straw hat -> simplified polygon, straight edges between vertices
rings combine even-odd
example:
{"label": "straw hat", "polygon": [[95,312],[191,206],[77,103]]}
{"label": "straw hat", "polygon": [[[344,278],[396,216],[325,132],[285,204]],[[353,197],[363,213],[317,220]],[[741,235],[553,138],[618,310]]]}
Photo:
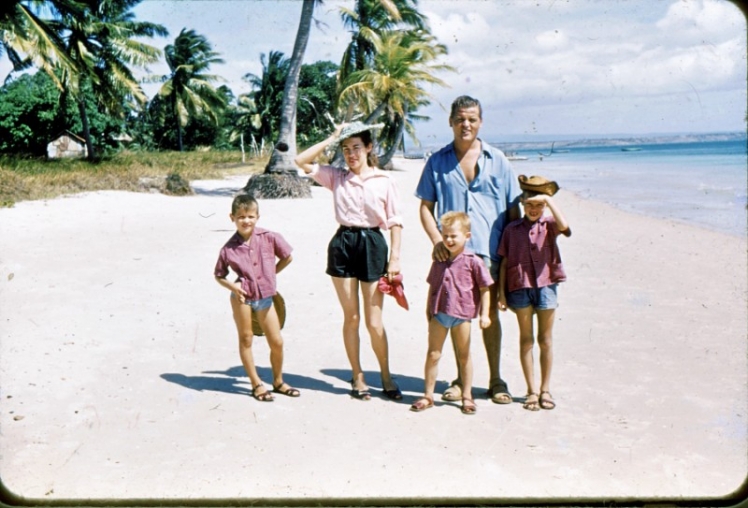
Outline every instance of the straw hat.
{"label": "straw hat", "polygon": [[[286,313],[285,302],[280,293],[276,293],[273,297],[273,305],[277,313],[281,330],[285,323]],[[259,336],[264,336],[264,332],[261,327],[257,318],[257,312],[252,312],[252,326],[253,334]]]}
{"label": "straw hat", "polygon": [[532,176],[528,177],[525,175],[520,175],[518,178],[521,190],[536,192],[552,196],[559,190],[559,186],[555,181],[551,181],[541,176]]}
{"label": "straw hat", "polygon": [[337,150],[342,141],[356,134],[370,130],[377,130],[384,127],[384,123],[374,124],[369,124],[359,121],[355,121],[344,126],[336,139],[327,146],[327,150],[333,153]]}

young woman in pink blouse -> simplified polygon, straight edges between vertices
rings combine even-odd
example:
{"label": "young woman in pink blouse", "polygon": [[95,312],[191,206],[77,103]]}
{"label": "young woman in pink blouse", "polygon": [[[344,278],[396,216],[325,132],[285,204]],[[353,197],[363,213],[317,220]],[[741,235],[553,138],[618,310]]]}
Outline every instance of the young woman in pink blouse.
{"label": "young woman in pink blouse", "polygon": [[[341,225],[328,245],[328,259],[326,273],[330,275],[344,314],[343,337],[347,355],[352,369],[351,396],[361,400],[369,400],[371,396],[360,362],[360,297],[363,302],[363,315],[380,368],[382,386],[386,397],[395,400],[402,399],[401,391],[391,376],[389,365],[388,342],[382,319],[383,295],[376,287],[381,276],[393,277],[400,272],[400,252],[402,221],[399,211],[399,200],[395,183],[388,173],[378,168],[378,159],[374,153],[371,130],[382,126],[355,122],[338,126],[331,136],[297,155],[294,162],[316,182],[332,191],[336,221]],[[341,146],[347,168],[339,168],[328,165],[320,165],[314,162],[327,149],[332,149]],[[387,230],[391,233],[389,249],[381,230]]]}

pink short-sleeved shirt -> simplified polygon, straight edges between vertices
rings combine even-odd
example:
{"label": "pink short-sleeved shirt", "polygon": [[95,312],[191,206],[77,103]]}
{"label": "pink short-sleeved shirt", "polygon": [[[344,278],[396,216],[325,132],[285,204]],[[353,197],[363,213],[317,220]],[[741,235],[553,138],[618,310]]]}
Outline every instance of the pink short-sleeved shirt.
{"label": "pink short-sleeved shirt", "polygon": [[450,261],[433,261],[427,280],[429,284],[428,309],[432,316],[440,312],[459,319],[472,319],[478,316],[480,308],[480,289],[491,286],[494,282],[482,258],[470,252],[465,251]]}
{"label": "pink short-sleeved shirt", "polygon": [[310,176],[318,183],[332,191],[336,220],[343,226],[368,228],[377,227],[387,230],[394,226],[402,226],[402,219],[400,214],[398,193],[394,181],[387,172],[374,167],[372,174],[364,179],[350,171],[334,167],[315,164]]}
{"label": "pink short-sleeved shirt", "polygon": [[525,217],[512,222],[505,228],[498,250],[498,254],[507,260],[506,271],[506,292],[527,288],[539,288],[565,281],[566,277],[556,241],[559,234],[568,235],[568,230],[561,233],[553,216],[544,216],[533,223]]}
{"label": "pink short-sleeved shirt", "polygon": [[223,278],[227,276],[230,268],[237,274],[243,290],[247,293],[247,300],[254,301],[276,295],[276,258],[283,259],[291,255],[292,248],[280,234],[260,228],[255,228],[248,244],[237,231],[221,249],[214,271],[216,277]]}

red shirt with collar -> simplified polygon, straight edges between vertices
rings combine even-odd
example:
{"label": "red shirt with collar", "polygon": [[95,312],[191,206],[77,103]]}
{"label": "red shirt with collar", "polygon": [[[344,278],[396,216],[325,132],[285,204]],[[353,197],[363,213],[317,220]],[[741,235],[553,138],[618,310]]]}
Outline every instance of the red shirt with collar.
{"label": "red shirt with collar", "polygon": [[433,262],[427,280],[429,284],[428,311],[432,316],[440,312],[456,318],[469,320],[477,317],[480,309],[480,288],[490,287],[494,282],[482,258],[471,252],[464,251],[452,260]]}
{"label": "red shirt with collar", "polygon": [[543,216],[534,223],[525,217],[512,222],[505,228],[499,245],[498,254],[507,260],[506,271],[506,292],[527,288],[539,288],[565,281],[566,277],[556,241],[559,234],[569,235],[569,230],[559,232],[555,218],[551,216]]}
{"label": "red shirt with collar", "polygon": [[237,274],[243,290],[247,293],[247,301],[255,301],[276,295],[276,258],[283,259],[291,254],[292,248],[280,234],[260,228],[255,228],[247,243],[237,231],[221,249],[214,271],[216,277],[223,278],[227,276],[230,268]]}

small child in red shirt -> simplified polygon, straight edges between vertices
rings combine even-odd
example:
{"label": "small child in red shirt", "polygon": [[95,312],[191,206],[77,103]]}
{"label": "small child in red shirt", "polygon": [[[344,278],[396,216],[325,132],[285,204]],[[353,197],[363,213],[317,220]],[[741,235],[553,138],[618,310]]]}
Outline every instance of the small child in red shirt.
{"label": "small child in red shirt", "polygon": [[[523,193],[521,200],[525,216],[507,225],[502,235],[498,252],[502,259],[499,272],[498,297],[499,310],[504,311],[509,308],[516,314],[520,332],[520,360],[527,386],[527,394],[523,407],[528,410],[554,409],[556,404],[550,392],[550,380],[552,368],[552,329],[557,305],[557,283],[567,280],[556,242],[558,235],[571,236],[568,222],[551,197],[559,190],[557,184],[542,177],[521,175],[518,179]],[[537,339],[540,351],[539,360],[541,377],[539,393],[535,385],[533,354],[534,341],[533,314],[537,314],[538,328]],[[546,207],[550,210],[551,215],[543,215]]]}
{"label": "small child in red shirt", "polygon": [[[240,358],[252,385],[252,394],[255,399],[265,402],[273,401],[274,397],[264,385],[256,370],[252,352],[253,331],[252,326],[253,313],[257,313],[257,320],[268,341],[270,352],[270,360],[273,376],[273,392],[297,398],[301,393],[283,381],[282,371],[283,357],[283,342],[278,315],[273,304],[273,298],[276,294],[276,274],[283,270],[292,260],[291,247],[280,234],[255,227],[260,216],[258,203],[251,195],[244,194],[234,197],[230,217],[238,229],[221,250],[213,273],[218,283],[231,291],[230,301],[238,333]],[[230,269],[239,276],[234,283],[226,279]]]}
{"label": "small child in red shirt", "polygon": [[429,321],[428,350],[425,366],[424,395],[413,403],[410,409],[416,412],[432,407],[439,360],[447,334],[451,334],[462,382],[462,413],[470,415],[475,414],[477,409],[471,394],[472,382],[472,364],[470,354],[471,319],[479,317],[481,330],[490,326],[489,308],[490,300],[488,289],[494,282],[482,258],[464,249],[471,234],[470,218],[466,213],[453,211],[443,214],[440,219],[442,239],[450,257],[445,261],[433,261],[427,280],[429,284],[429,293],[427,307],[427,317]]}

